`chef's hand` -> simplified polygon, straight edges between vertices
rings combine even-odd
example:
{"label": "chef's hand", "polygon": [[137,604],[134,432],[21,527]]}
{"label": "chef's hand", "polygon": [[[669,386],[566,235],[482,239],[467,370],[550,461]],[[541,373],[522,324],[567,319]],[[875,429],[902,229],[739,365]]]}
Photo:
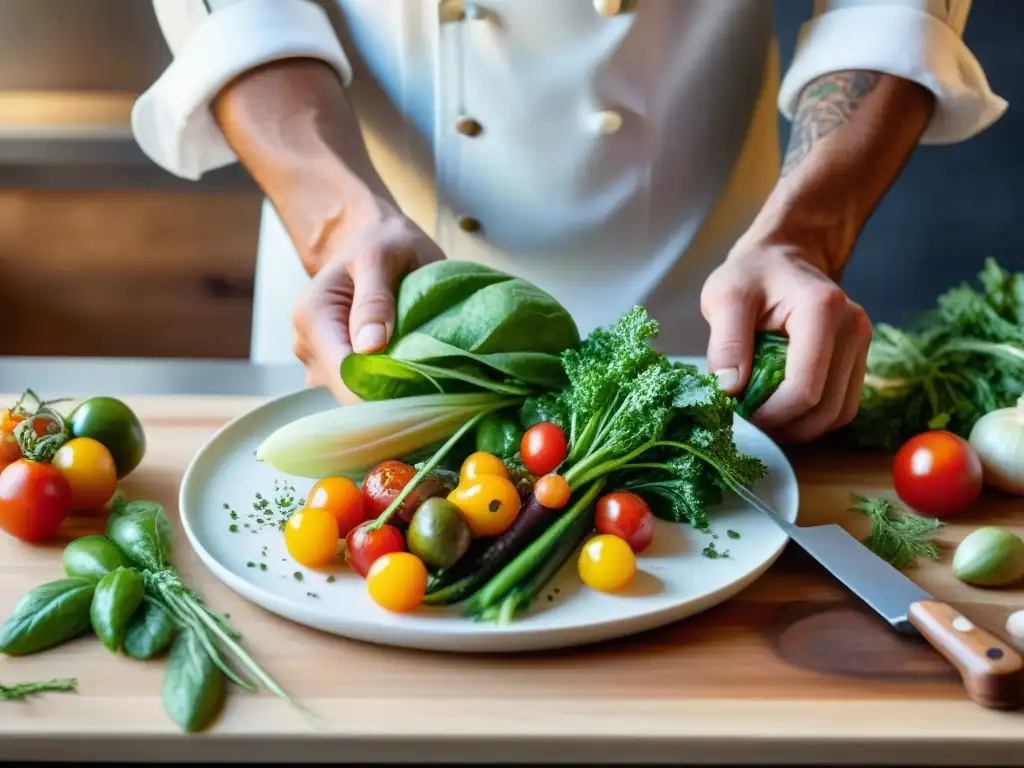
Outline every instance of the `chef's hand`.
{"label": "chef's hand", "polygon": [[322,264],[295,306],[293,320],[296,336],[294,352],[305,366],[307,385],[327,387],[339,402],[352,403],[357,399],[343,384],[340,375],[340,364],[348,352],[371,353],[383,350],[395,329],[395,291],[402,276],[424,264],[445,258],[440,249],[416,224],[387,203],[382,202],[370,212],[351,217],[334,233],[333,242],[327,244]]}
{"label": "chef's hand", "polygon": [[850,422],[857,412],[866,371],[866,358],[873,328],[863,308],[851,300],[825,272],[825,265],[801,249],[782,245],[752,247],[740,244],[706,281],[701,298],[702,313],[710,325],[708,370],[717,373],[721,387],[730,394],[741,394],[751,373],[755,329],[784,332],[790,339],[784,382],[751,419],[781,442],[806,442]]}

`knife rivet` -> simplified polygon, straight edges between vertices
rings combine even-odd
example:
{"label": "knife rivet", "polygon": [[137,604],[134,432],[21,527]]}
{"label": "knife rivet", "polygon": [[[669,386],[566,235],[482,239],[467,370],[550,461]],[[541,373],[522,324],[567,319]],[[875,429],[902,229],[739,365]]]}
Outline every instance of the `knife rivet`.
{"label": "knife rivet", "polygon": [[986,656],[990,659],[997,660],[1003,658],[1004,654],[1003,650],[997,647],[992,647],[986,650]]}
{"label": "knife rivet", "polygon": [[952,622],[952,627],[959,632],[969,632],[974,629],[974,625],[970,620],[963,616],[957,616]]}

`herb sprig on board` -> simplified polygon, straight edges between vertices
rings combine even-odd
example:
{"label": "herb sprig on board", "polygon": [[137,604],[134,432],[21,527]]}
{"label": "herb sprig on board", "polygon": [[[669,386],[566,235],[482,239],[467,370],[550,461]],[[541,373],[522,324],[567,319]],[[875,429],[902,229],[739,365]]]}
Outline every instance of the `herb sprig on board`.
{"label": "herb sprig on board", "polygon": [[915,564],[920,556],[937,561],[940,556],[939,543],[930,537],[942,527],[942,523],[937,519],[925,517],[900,509],[886,498],[870,498],[853,494],[851,510],[867,515],[871,520],[872,526],[870,534],[863,542],[866,547],[895,567],[901,569]]}
{"label": "herb sprig on board", "polygon": [[0,685],[0,701],[22,701],[32,696],[48,692],[75,692],[77,688],[77,679],[69,678],[67,679],[54,679],[47,681],[23,683],[12,685]]}

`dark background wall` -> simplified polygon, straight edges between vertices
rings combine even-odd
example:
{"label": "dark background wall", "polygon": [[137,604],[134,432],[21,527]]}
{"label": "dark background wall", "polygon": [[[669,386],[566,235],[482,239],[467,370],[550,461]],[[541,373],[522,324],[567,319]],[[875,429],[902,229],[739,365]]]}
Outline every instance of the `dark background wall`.
{"label": "dark background wall", "polygon": [[[863,304],[874,321],[901,322],[934,304],[936,295],[955,282],[972,279],[988,255],[1015,271],[1024,271],[1024,250],[1017,230],[1024,213],[1024,156],[1019,143],[1024,134],[1024,80],[1021,76],[1024,71],[1024,3],[1019,0],[974,0],[964,38],[985,70],[993,90],[1009,102],[1009,109],[997,123],[972,139],[954,146],[920,146],[872,218],[860,239],[845,277],[845,287],[854,299]],[[785,67],[791,58],[798,25],[810,16],[812,3],[804,0],[775,0],[776,22]],[[781,138],[785,147],[789,126],[782,122]]]}

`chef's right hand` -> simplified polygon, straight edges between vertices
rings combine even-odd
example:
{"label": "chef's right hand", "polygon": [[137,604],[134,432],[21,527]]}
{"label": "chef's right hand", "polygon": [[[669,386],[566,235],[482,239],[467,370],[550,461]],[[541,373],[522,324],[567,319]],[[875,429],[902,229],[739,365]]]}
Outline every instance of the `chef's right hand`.
{"label": "chef's right hand", "polygon": [[445,258],[439,247],[413,222],[392,206],[382,202],[369,213],[351,217],[340,226],[324,248],[324,256],[319,268],[295,306],[293,320],[296,336],[294,352],[305,366],[307,385],[327,387],[342,404],[358,400],[341,382],[340,363],[349,352],[372,353],[384,349],[395,330],[395,292],[399,281],[406,274],[427,263]]}

